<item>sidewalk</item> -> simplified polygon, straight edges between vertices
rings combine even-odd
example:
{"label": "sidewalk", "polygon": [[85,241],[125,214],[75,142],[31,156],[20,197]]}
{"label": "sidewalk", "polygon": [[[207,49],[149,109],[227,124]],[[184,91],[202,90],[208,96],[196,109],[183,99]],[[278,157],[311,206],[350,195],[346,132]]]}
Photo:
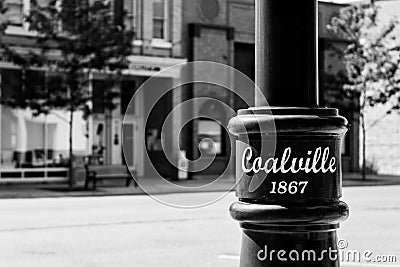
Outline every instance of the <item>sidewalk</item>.
{"label": "sidewalk", "polygon": [[96,190],[92,190],[90,185],[88,191],[81,187],[76,187],[70,190],[66,183],[38,184],[0,184],[0,199],[9,198],[37,198],[60,197],[79,197],[102,196],[134,195],[157,194],[189,193],[212,192],[220,192],[234,190],[234,177],[222,178],[215,182],[210,178],[198,179],[183,181],[174,181],[175,186],[170,183],[160,183],[160,178],[143,178],[139,180],[140,187],[134,187],[133,181],[129,187],[124,186],[125,180],[99,181]]}
{"label": "sidewalk", "polygon": [[[65,183],[61,184],[10,184],[0,185],[0,198],[37,198],[60,197],[78,197],[101,196],[135,195],[154,194],[163,194],[199,192],[217,192],[234,190],[234,178],[230,177],[222,178],[210,185],[205,186],[214,181],[209,178],[199,178],[188,181],[181,181],[173,182],[178,186],[171,186],[167,184],[161,184],[159,179],[153,178],[145,178],[140,180],[140,184],[147,189],[145,193],[140,187],[134,187],[132,182],[131,187],[123,187],[124,181],[105,181],[104,184],[98,184],[97,190],[85,190],[79,187],[71,190]],[[361,175],[357,174],[343,174],[343,186],[373,186],[396,185],[400,185],[400,177],[387,175],[369,175],[366,181],[361,181]]]}
{"label": "sidewalk", "polygon": [[362,175],[358,173],[344,173],[343,176],[343,186],[347,187],[350,186],[375,186],[396,185],[400,185],[400,176],[390,175],[367,175],[367,177],[366,181],[362,181]]}

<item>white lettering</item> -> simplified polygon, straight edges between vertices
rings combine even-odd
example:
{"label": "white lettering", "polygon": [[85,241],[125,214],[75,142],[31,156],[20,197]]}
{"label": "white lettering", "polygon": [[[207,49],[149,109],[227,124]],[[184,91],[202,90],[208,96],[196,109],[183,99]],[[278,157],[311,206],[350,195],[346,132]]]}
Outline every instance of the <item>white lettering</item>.
{"label": "white lettering", "polygon": [[290,147],[286,148],[283,153],[281,158],[270,157],[264,161],[261,157],[253,157],[253,152],[250,146],[244,150],[242,158],[242,170],[246,173],[254,172],[255,175],[260,172],[271,173],[284,173],[282,174],[291,173],[296,174],[303,171],[307,174],[311,172],[315,174],[322,173],[335,173],[337,169],[335,156],[330,156],[330,151],[329,146],[323,149],[320,147],[316,148],[315,151],[308,151],[306,157],[295,157],[291,158],[292,152],[292,148]]}

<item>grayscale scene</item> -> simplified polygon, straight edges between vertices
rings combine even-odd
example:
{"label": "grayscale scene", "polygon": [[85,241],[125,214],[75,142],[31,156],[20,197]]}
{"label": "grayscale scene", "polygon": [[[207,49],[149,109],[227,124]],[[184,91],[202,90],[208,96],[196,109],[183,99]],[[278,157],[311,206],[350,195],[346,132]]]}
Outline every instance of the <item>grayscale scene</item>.
{"label": "grayscale scene", "polygon": [[297,0],[0,0],[0,267],[108,267],[112,266],[167,267],[239,266],[246,267],[400,267],[400,0]]}

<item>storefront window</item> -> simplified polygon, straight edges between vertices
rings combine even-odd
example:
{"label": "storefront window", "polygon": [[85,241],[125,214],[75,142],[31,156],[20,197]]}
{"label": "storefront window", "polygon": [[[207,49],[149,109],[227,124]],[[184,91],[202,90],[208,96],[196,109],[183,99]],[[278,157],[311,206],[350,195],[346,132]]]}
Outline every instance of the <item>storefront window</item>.
{"label": "storefront window", "polygon": [[[43,114],[35,116],[33,112],[27,109],[12,108],[8,106],[0,106],[0,179],[17,179],[22,178],[45,179],[51,175],[59,177],[67,177],[67,169],[69,161],[69,113],[64,110],[52,110],[46,115]],[[27,71],[23,73],[21,70],[13,70],[3,69],[1,72],[1,95],[3,99],[14,99],[18,102],[24,100],[24,98],[18,99],[19,94],[25,97],[32,96],[34,100],[39,100],[41,95],[51,90],[49,75],[39,71]],[[84,155],[86,151],[87,141],[81,126],[86,122],[82,119],[82,114],[76,114],[74,122],[74,145],[73,149],[76,156]]]}
{"label": "storefront window", "polygon": [[55,145],[56,138],[57,124],[54,119],[44,115],[36,117],[29,111],[12,109],[6,107],[2,107],[1,122],[1,166],[11,168],[39,168],[57,166],[61,166],[63,163],[58,160],[66,157],[65,153],[61,152],[57,153]]}

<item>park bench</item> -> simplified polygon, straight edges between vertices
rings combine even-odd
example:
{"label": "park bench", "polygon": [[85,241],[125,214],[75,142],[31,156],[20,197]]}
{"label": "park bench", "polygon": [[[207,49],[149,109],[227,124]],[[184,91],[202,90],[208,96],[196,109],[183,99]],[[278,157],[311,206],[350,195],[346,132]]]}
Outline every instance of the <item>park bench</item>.
{"label": "park bench", "polygon": [[124,165],[95,165],[90,163],[92,162],[88,161],[85,164],[85,189],[88,189],[90,181],[93,185],[93,190],[95,190],[97,186],[97,180],[114,179],[125,179],[125,187],[129,187],[133,179],[135,188],[139,185],[135,182],[131,174],[135,176],[136,172],[133,170],[128,169],[128,167]]}

